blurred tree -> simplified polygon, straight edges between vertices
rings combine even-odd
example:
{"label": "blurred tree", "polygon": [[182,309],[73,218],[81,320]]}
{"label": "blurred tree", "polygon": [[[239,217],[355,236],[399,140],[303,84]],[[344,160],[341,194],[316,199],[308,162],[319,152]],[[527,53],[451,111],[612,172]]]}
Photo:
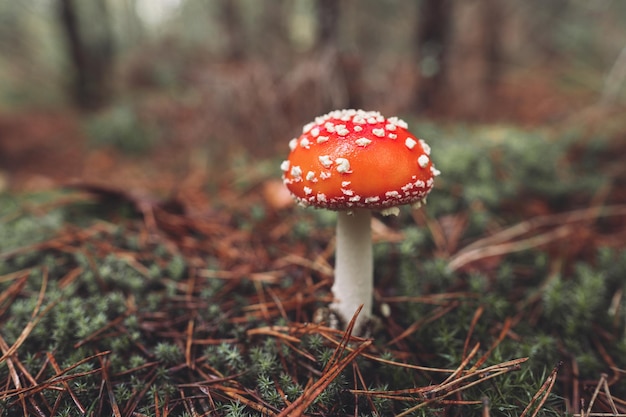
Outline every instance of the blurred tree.
{"label": "blurred tree", "polygon": [[417,48],[419,79],[416,96],[416,107],[420,110],[431,107],[441,110],[445,102],[446,111],[451,111],[461,116],[473,118],[484,115],[486,106],[498,77],[500,17],[500,0],[423,0],[419,9],[419,22],[417,30]]}
{"label": "blurred tree", "polygon": [[498,31],[499,20],[494,20],[499,0],[454,0],[452,10],[451,30],[446,51],[446,77],[448,92],[448,98],[454,98],[456,112],[462,116],[469,117],[479,117],[485,114],[485,108],[493,91],[492,87],[498,81],[493,78],[496,74]]}
{"label": "blurred tree", "polygon": [[269,57],[271,62],[283,68],[288,64],[288,60],[291,56],[292,48],[290,42],[288,27],[289,11],[287,6],[291,0],[273,0],[269,1],[265,1],[262,8],[260,20],[261,20],[260,32],[254,37],[256,41],[255,48],[265,56]]}
{"label": "blurred tree", "polygon": [[[83,18],[80,7],[74,0],[57,0],[59,22],[64,34],[69,60],[73,70],[72,78],[72,95],[77,105],[84,109],[95,109],[105,104],[110,99],[112,92],[112,75],[114,55],[113,37],[109,19],[109,15],[106,0],[96,0],[89,2],[89,6],[94,8],[90,11],[95,19]],[[80,3],[82,7],[88,3]]]}
{"label": "blurred tree", "polygon": [[20,59],[30,54],[28,39],[28,34],[24,22],[23,6],[15,2],[0,2],[0,51],[5,56],[10,56],[14,59],[16,58]]}
{"label": "blurred tree", "polygon": [[348,52],[342,49],[340,43],[340,38],[339,23],[342,12],[341,7],[343,2],[336,0],[317,0],[316,6],[317,14],[317,34],[316,45],[317,49],[323,53],[330,54],[333,62],[333,66],[336,70],[345,90],[345,102],[343,107],[352,108],[361,108],[363,103],[362,94],[362,76],[361,57],[356,54]]}
{"label": "blurred tree", "polygon": [[219,0],[220,18],[225,39],[226,59],[233,62],[240,61],[246,56],[246,42],[244,28],[238,3],[234,0]]}
{"label": "blurred tree", "polygon": [[341,2],[337,0],[317,0],[317,46],[321,48],[328,47],[333,47],[338,49],[339,34],[338,27],[340,12],[340,8]]}
{"label": "blurred tree", "polygon": [[432,107],[436,100],[443,92],[445,84],[445,78],[444,51],[448,44],[451,15],[450,8],[452,0],[422,0],[418,9],[418,21],[416,36],[419,87],[416,96],[416,104],[418,111]]}

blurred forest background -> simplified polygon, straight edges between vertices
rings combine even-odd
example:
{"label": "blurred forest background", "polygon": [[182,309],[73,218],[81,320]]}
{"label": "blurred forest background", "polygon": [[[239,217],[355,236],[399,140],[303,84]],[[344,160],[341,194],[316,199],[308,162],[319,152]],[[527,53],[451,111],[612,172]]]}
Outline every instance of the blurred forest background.
{"label": "blurred forest background", "polygon": [[610,109],[613,115],[626,103],[626,2],[614,0],[296,0],[0,0],[0,165],[3,187],[39,187],[51,180],[79,177],[95,179],[137,178],[143,174],[118,169],[120,149],[123,155],[149,154],[152,160],[186,171],[191,167],[220,167],[233,155],[274,156],[285,152],[285,144],[309,119],[337,108],[362,108],[400,116],[473,122],[510,122],[523,125],[586,123],[577,116],[590,108]]}

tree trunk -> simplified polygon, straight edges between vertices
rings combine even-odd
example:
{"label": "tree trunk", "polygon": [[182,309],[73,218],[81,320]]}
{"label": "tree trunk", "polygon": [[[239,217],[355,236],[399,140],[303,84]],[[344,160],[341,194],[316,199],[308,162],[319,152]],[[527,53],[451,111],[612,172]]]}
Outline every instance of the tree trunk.
{"label": "tree trunk", "polygon": [[416,96],[416,106],[419,111],[433,108],[437,111],[468,118],[481,118],[487,113],[486,108],[499,75],[500,46],[499,41],[501,12],[499,1],[485,0],[423,0],[420,12],[417,39],[419,70],[419,81]]}
{"label": "tree trunk", "polygon": [[88,43],[81,27],[81,20],[77,6],[74,0],[58,0],[59,21],[65,37],[69,59],[73,70],[72,95],[77,105],[84,109],[92,109],[102,106],[110,99],[112,82],[111,77],[113,62],[113,46],[112,35],[109,24],[108,10],[104,0],[98,0],[95,4],[97,8],[98,22],[102,27],[96,42]]}
{"label": "tree trunk", "polygon": [[492,87],[496,81],[489,78],[495,73],[495,62],[492,53],[496,50],[493,44],[497,37],[497,30],[493,27],[498,23],[490,21],[490,17],[495,15],[492,8],[497,5],[490,5],[490,0],[457,0],[454,4],[452,30],[446,58],[447,73],[446,78],[448,91],[447,100],[454,100],[455,106],[455,113],[463,117],[474,118],[480,118],[486,114],[485,108],[489,102]]}
{"label": "tree trunk", "polygon": [[338,26],[340,10],[340,0],[317,0],[317,44],[318,48],[333,47],[338,49],[338,45],[339,35]]}
{"label": "tree trunk", "polygon": [[446,68],[444,58],[445,51],[448,46],[451,18],[451,0],[422,0],[418,12],[419,12],[416,36],[416,40],[418,68],[418,89],[415,102],[417,111],[421,112],[434,106],[438,98],[443,95],[445,87],[445,72]]}
{"label": "tree trunk", "polygon": [[288,22],[288,2],[293,0],[272,0],[267,2],[262,9],[262,20],[261,33],[256,33],[255,45],[265,56],[269,56],[271,60],[280,66],[287,66],[289,62],[291,50],[289,43]]}
{"label": "tree trunk", "polygon": [[360,108],[363,102],[362,97],[362,70],[361,59],[359,55],[349,52],[343,51],[340,45],[340,38],[339,25],[341,13],[341,0],[317,0],[317,37],[316,42],[317,50],[324,54],[324,51],[333,51],[330,55],[337,61],[333,63],[333,68],[336,68],[337,74],[341,80],[345,91],[346,101],[343,107],[352,108]]}
{"label": "tree trunk", "polygon": [[238,62],[243,60],[246,54],[244,30],[239,8],[235,0],[220,0],[220,9],[222,24],[225,38],[226,60],[233,62]]}

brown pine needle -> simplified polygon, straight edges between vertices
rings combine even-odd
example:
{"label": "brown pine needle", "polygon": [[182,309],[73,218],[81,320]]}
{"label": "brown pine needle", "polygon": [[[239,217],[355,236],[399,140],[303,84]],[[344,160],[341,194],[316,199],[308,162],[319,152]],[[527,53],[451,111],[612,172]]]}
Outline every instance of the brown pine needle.
{"label": "brown pine needle", "polygon": [[484,311],[484,307],[483,306],[479,306],[476,310],[472,319],[464,344],[462,357],[466,357],[467,350],[469,347],[470,339],[477,324]]}
{"label": "brown pine needle", "polygon": [[[601,207],[593,207],[562,213],[537,217],[517,224],[492,235],[476,241],[457,252],[449,261],[448,268],[452,271],[457,270],[469,263],[492,256],[502,255],[525,250],[546,244],[553,241],[565,238],[576,230],[571,226],[576,223],[592,221],[603,217],[626,216],[626,205],[612,205]],[[553,227],[553,229],[528,238],[515,240],[519,237],[537,230],[543,227]]]}
{"label": "brown pine needle", "polygon": [[194,369],[195,365],[192,359],[192,348],[194,341],[193,334],[194,336],[194,331],[195,321],[192,319],[190,319],[187,324],[186,332],[185,345],[185,361],[187,365],[190,369]]}
{"label": "brown pine needle", "polygon": [[[122,417],[113,389],[113,385],[111,382],[109,375],[109,362],[106,357],[99,357],[102,373],[102,378],[106,388],[109,400],[112,410],[114,417]],[[155,408],[158,410],[158,407]]]}
{"label": "brown pine needle", "polygon": [[44,299],[48,281],[48,274],[47,269],[44,269],[42,279],[42,283],[36,305],[31,315],[31,319],[24,328],[19,336],[12,346],[6,351],[3,350],[3,355],[0,359],[0,363],[4,362],[8,357],[12,356],[25,341],[43,316],[55,305],[55,302],[51,302],[40,314],[40,309]]}
{"label": "brown pine needle", "polygon": [[488,358],[495,349],[504,339],[508,333],[511,327],[512,322],[510,318],[507,318],[505,321],[501,331],[498,337],[490,347],[476,363],[473,368],[473,369],[477,368],[483,364]]}
{"label": "brown pine needle", "polygon": [[[451,395],[488,380],[515,370],[519,370],[521,364],[528,360],[528,358],[517,359],[490,366],[479,370],[467,371],[467,373],[453,380],[449,377],[441,384],[424,387],[390,391],[376,391],[358,390],[350,391],[353,393],[397,400],[412,401],[417,399],[411,395],[418,394],[420,398],[428,398],[427,400],[410,409],[407,414],[415,410],[433,402],[437,402]],[[459,374],[459,370],[464,366],[459,366],[452,374]],[[470,358],[476,354],[470,353]],[[467,365],[467,359],[463,362]]]}
{"label": "brown pine needle", "polygon": [[258,412],[262,415],[271,417],[276,416],[275,412],[269,408],[263,405],[258,402],[252,401],[243,395],[247,393],[244,391],[235,389],[228,387],[223,387],[223,393],[233,399]]}
{"label": "brown pine needle", "polygon": [[[76,395],[72,390],[69,385],[67,381],[63,381],[62,384],[69,395],[82,414],[86,414],[86,410]],[[61,374],[62,371],[54,357],[51,352],[45,352],[49,362],[54,370],[57,374]]]}
{"label": "brown pine needle", "polygon": [[93,355],[83,359],[66,368],[61,370],[50,378],[30,387],[3,391],[1,399],[7,398],[14,395],[37,393],[47,389],[50,389],[63,390],[54,386],[57,384],[63,384],[64,382],[101,372],[99,368],[75,374],[65,375],[69,372],[85,363],[98,358],[102,356],[109,355],[111,351],[105,351]]}
{"label": "brown pine needle", "polygon": [[[534,411],[531,417],[535,417],[539,412],[543,406],[553,388],[556,381],[556,377],[559,370],[563,363],[564,362],[559,362],[553,369],[535,395],[534,395],[529,403],[520,416],[521,417],[525,417],[530,411],[534,406]],[[538,401],[537,406],[533,405]]]}
{"label": "brown pine needle", "polygon": [[461,363],[457,368],[440,386],[443,387],[455,380],[457,376],[461,374],[463,370],[478,352],[480,345],[479,343],[476,343],[473,349],[465,357]]}
{"label": "brown pine needle", "polygon": [[[487,380],[495,378],[505,374],[509,372],[515,368],[508,367],[495,372],[486,374],[479,375],[480,379],[467,383],[467,384],[446,392],[441,395],[436,396],[432,397],[427,400],[396,415],[396,417],[403,417],[412,413],[417,410],[426,406],[432,403],[439,402],[443,399],[463,391],[469,388],[482,383]],[[430,397],[432,391],[427,391],[426,394]]]}
{"label": "brown pine needle", "polygon": [[575,230],[568,225],[566,225],[531,237],[510,242],[494,244],[490,246],[482,247],[462,252],[452,257],[448,265],[449,271],[455,271],[467,264],[481,259],[523,251],[538,247],[554,241],[563,239],[571,235]]}
{"label": "brown pine needle", "polygon": [[275,337],[293,343],[300,343],[300,339],[296,337],[283,333],[277,328],[273,327],[262,327],[258,328],[251,329],[246,332],[248,336],[259,335],[266,335]]}
{"label": "brown pine needle", "polygon": [[596,386],[591,399],[589,403],[586,411],[581,411],[580,417],[588,417],[593,415],[597,415],[597,413],[592,413],[591,411],[602,388],[603,389],[608,401],[611,408],[612,414],[608,414],[612,416],[618,415],[618,411],[610,393],[607,381],[608,375],[603,373],[600,378]]}
{"label": "brown pine needle", "polygon": [[307,408],[350,363],[372,344],[372,340],[365,340],[355,349],[342,358],[344,351],[345,353],[347,343],[351,340],[351,333],[353,329],[358,315],[361,309],[359,308],[348,325],[341,342],[337,347],[331,359],[325,367],[321,377],[311,385],[306,387],[302,395],[280,413],[278,417],[302,416]]}
{"label": "brown pine needle", "polygon": [[397,336],[387,343],[388,346],[395,344],[401,340],[405,339],[415,332],[424,325],[437,320],[456,308],[459,304],[458,302],[454,301],[446,305],[441,306],[430,316],[417,321],[407,328],[401,334]]}

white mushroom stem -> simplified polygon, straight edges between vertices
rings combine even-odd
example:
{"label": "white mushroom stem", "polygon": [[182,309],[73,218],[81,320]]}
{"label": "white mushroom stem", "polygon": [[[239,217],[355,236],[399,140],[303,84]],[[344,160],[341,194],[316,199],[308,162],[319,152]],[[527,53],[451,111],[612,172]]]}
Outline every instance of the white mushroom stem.
{"label": "white mushroom stem", "polygon": [[352,212],[338,211],[336,238],[335,276],[332,291],[334,298],[331,308],[336,311],[346,324],[351,320],[359,306],[363,305],[355,326],[358,331],[371,315],[373,292],[373,264],[371,230],[371,211],[367,209],[356,209]]}

